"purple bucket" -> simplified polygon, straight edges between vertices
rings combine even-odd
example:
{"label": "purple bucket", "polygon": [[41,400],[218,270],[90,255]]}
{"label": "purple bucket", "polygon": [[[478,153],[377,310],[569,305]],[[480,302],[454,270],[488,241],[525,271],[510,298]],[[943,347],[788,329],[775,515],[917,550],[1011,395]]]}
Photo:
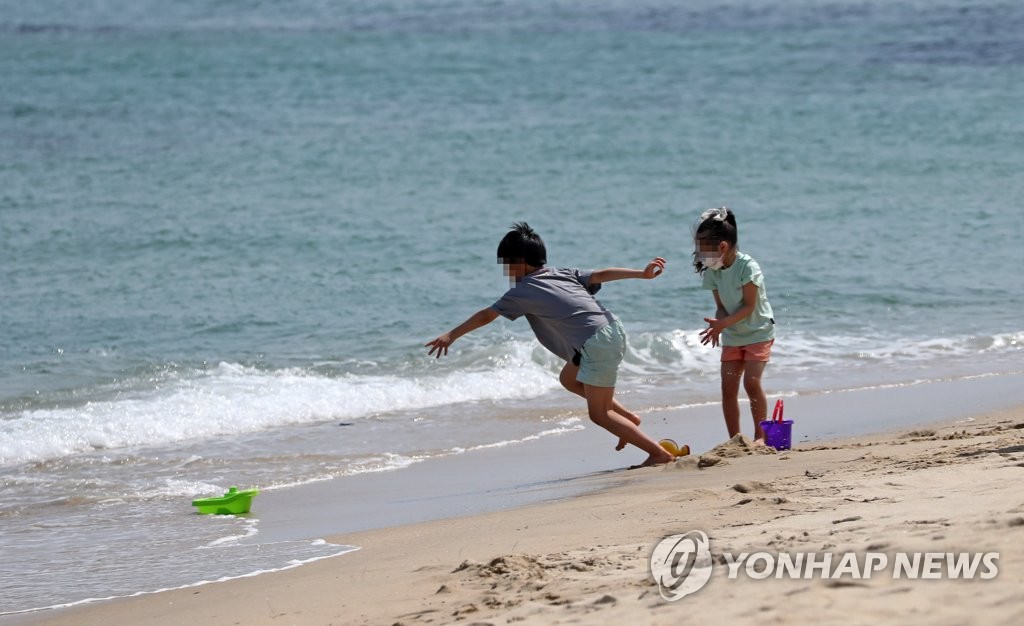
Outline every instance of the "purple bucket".
{"label": "purple bucket", "polygon": [[783,413],[784,409],[783,400],[779,399],[775,406],[771,420],[759,422],[765,437],[765,444],[778,450],[789,450],[791,447],[793,420],[783,420]]}

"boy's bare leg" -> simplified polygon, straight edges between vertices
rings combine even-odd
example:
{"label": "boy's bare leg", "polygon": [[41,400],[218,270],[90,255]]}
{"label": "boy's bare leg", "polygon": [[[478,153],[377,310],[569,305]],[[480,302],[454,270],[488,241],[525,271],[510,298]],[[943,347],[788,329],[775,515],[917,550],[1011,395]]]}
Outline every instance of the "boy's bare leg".
{"label": "boy's bare leg", "polygon": [[744,389],[749,399],[751,412],[754,422],[755,442],[763,442],[764,436],[760,423],[767,419],[767,398],[761,384],[761,377],[768,362],[748,361],[745,365],[745,370],[743,378]]}
{"label": "boy's bare leg", "polygon": [[[560,374],[560,383],[569,391],[585,398],[584,384],[576,380],[580,368],[569,361],[563,368]],[[631,422],[638,426],[641,422],[641,418],[637,415],[627,409],[612,397],[612,410]],[[615,449],[620,450],[624,449],[628,442],[620,437]]]}
{"label": "boy's bare leg", "polygon": [[745,363],[741,361],[726,361],[721,363],[721,385],[723,414],[730,439],[740,433],[740,411],[738,398],[739,390],[743,375]]}
{"label": "boy's bare leg", "polygon": [[588,410],[591,421],[612,433],[624,441],[648,452],[649,456],[640,466],[646,466],[662,464],[672,462],[675,457],[663,448],[656,442],[641,431],[638,426],[613,409],[614,387],[598,387],[590,385],[584,385],[584,393],[587,400]]}
{"label": "boy's bare leg", "polygon": [[[623,416],[635,425],[639,426],[642,420],[635,414],[627,410],[616,401],[613,400],[613,411]],[[628,442],[621,438],[620,438],[616,445],[615,450],[620,451],[624,449]]]}

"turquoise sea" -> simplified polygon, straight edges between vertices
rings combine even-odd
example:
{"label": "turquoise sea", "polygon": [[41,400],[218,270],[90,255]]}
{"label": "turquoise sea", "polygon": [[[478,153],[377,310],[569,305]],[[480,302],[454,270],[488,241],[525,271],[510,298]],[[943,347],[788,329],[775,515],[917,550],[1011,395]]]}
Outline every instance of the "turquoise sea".
{"label": "turquoise sea", "polygon": [[[631,335],[619,388],[633,410],[715,403],[718,355],[696,339],[714,304],[691,269],[690,225],[703,208],[726,204],[738,213],[741,247],[762,264],[779,337],[765,383],[773,397],[1024,372],[1024,292],[1018,286],[1024,255],[1024,4],[1009,1],[845,0],[487,0],[274,1],[0,0],[0,554],[0,614],[282,568],[345,550],[319,540],[258,545],[259,519],[193,516],[190,498],[216,494],[235,484],[270,490],[377,471],[401,478],[412,466],[486,446],[523,446],[585,426],[584,406],[557,386],[558,361],[535,342],[525,322],[499,321],[457,342],[446,360],[428,359],[423,344],[498,298],[507,286],[494,250],[511,222],[526,220],[546,239],[550,264],[569,267],[642,266],[654,255],[669,259],[662,279],[609,284],[599,295]],[[609,468],[640,461],[609,453]],[[130,558],[145,543],[147,563]]]}

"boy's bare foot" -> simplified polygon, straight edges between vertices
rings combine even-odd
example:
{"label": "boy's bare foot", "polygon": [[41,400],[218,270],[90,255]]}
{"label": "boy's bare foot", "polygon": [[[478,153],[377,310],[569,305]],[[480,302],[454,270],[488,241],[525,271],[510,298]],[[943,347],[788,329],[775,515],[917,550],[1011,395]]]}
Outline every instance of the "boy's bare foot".
{"label": "boy's bare foot", "polygon": [[764,438],[762,437],[763,438],[758,438],[753,441],[752,444],[754,446],[765,446],[766,442]]}
{"label": "boy's bare foot", "polygon": [[632,466],[628,469],[636,469],[645,467],[649,467],[667,464],[675,461],[676,457],[663,449],[662,454],[656,455],[650,455],[643,463]]}

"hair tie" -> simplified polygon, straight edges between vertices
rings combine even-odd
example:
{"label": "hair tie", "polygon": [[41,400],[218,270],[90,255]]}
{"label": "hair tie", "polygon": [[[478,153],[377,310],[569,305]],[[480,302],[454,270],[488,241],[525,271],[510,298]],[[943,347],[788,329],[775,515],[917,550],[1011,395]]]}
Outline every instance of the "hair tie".
{"label": "hair tie", "polygon": [[724,206],[705,210],[700,217],[700,222],[703,222],[709,219],[714,219],[720,222],[724,222],[727,218],[728,212],[727,207]]}

